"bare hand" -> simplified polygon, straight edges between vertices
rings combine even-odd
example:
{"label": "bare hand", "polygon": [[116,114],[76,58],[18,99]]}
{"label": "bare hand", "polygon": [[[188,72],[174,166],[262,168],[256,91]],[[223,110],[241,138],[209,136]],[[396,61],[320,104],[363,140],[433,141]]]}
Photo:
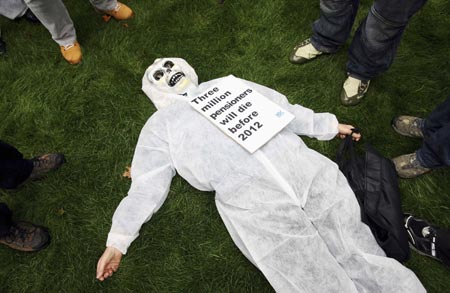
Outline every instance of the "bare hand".
{"label": "bare hand", "polygon": [[344,139],[346,136],[352,134],[352,138],[353,140],[358,141],[360,140],[361,136],[361,134],[357,133],[352,133],[352,129],[356,128],[355,127],[351,125],[343,124],[338,124],[338,136],[342,139]]}
{"label": "bare hand", "polygon": [[100,258],[97,265],[97,271],[96,278],[101,281],[103,281],[107,278],[112,276],[114,272],[118,270],[120,262],[122,257],[122,253],[117,249],[113,247],[107,247],[104,252],[102,256]]}

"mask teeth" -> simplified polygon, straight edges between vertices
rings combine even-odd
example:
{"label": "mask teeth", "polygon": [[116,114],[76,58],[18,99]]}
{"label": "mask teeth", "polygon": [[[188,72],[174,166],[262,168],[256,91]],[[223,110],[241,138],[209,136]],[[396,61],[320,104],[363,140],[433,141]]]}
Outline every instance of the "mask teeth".
{"label": "mask teeth", "polygon": [[180,80],[180,79],[186,75],[182,74],[184,73],[178,72],[174,74],[171,78],[169,82],[169,85],[172,86],[176,85]]}

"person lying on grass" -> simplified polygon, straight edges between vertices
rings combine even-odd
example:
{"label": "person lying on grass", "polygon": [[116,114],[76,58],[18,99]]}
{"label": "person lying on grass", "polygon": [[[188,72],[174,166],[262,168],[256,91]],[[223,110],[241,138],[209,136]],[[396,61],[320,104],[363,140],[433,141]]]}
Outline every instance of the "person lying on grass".
{"label": "person lying on grass", "polygon": [[[127,196],[122,200],[114,214],[104,253],[98,261],[96,278],[102,281],[114,274],[132,241],[137,238],[141,227],[164,203],[176,172],[196,188],[203,191],[215,191],[216,207],[233,241],[240,250],[264,275],[277,292],[425,292],[424,288],[413,272],[395,260],[386,257],[366,225],[361,222],[359,205],[347,181],[334,162],[306,146],[297,135],[304,135],[322,140],[329,140],[337,136],[352,135],[352,125],[339,124],[334,114],[318,113],[299,105],[291,105],[285,96],[267,87],[231,76],[220,78],[197,85],[197,75],[191,66],[180,58],[163,58],[155,61],[147,70],[143,78],[143,89],[158,109],[145,124],[140,134],[131,167],[132,184]],[[227,113],[229,122],[219,119],[225,123],[230,123],[231,132],[251,130],[253,134],[246,137],[257,137],[251,127],[258,129],[255,122],[243,119],[241,124],[234,115],[250,95],[245,95],[233,103],[241,95],[222,98],[215,89],[227,87],[233,92],[231,85],[243,87],[247,93],[257,93],[282,108],[277,114],[292,113],[293,120],[253,153],[247,150],[213,124],[213,120]],[[201,100],[211,102],[210,106],[217,110],[207,118],[200,113],[211,109],[196,110],[191,104]],[[355,141],[360,139],[360,134],[353,134]]]}

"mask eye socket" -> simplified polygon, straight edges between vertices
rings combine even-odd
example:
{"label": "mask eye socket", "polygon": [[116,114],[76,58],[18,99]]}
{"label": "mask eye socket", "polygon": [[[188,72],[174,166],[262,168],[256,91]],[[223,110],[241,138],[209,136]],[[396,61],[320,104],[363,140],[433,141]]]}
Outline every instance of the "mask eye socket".
{"label": "mask eye socket", "polygon": [[164,73],[163,71],[160,70],[156,71],[153,75],[154,79],[158,81],[159,80],[163,77]]}
{"label": "mask eye socket", "polygon": [[163,66],[163,67],[171,69],[174,65],[174,63],[170,61],[166,61]]}

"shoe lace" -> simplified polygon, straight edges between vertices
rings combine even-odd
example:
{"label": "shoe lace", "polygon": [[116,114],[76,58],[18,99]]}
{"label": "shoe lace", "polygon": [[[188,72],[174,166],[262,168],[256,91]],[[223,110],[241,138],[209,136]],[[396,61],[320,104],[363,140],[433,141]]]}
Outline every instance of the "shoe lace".
{"label": "shoe lace", "polygon": [[301,47],[305,45],[307,45],[311,43],[310,39],[309,38],[301,42],[299,47]]}
{"label": "shoe lace", "polygon": [[365,91],[369,84],[368,82],[362,81],[361,80],[360,89],[361,91]]}
{"label": "shoe lace", "polygon": [[417,118],[413,120],[412,124],[412,128],[414,132],[420,132],[421,134],[423,127],[423,119],[419,118]]}
{"label": "shoe lace", "polygon": [[75,45],[76,44],[71,44],[69,45],[65,45],[64,48],[65,51],[70,49],[74,47]]}
{"label": "shoe lace", "polygon": [[45,155],[44,157],[40,157],[34,160],[33,165],[38,168],[44,165],[48,162],[48,159]]}
{"label": "shoe lace", "polygon": [[10,234],[8,238],[7,236],[6,242],[11,243],[15,242],[17,239],[21,239],[23,243],[31,233],[31,232],[24,228],[17,225],[13,224],[10,229]]}
{"label": "shoe lace", "polygon": [[43,155],[39,157],[33,159],[33,163],[35,168],[48,168],[52,165],[53,161],[51,155]]}
{"label": "shoe lace", "polygon": [[420,170],[427,170],[429,169],[425,167],[421,165],[421,164],[417,158],[417,156],[415,153],[414,155],[410,157],[408,166],[414,168],[418,168]]}
{"label": "shoe lace", "polygon": [[120,4],[122,3],[117,3],[114,9],[113,10],[114,12],[118,12],[120,9],[122,5]]}
{"label": "shoe lace", "polygon": [[430,243],[430,252],[433,257],[436,257],[436,249],[435,245],[436,241],[436,232],[434,228],[430,226],[426,226],[428,227],[424,227],[421,232],[423,237],[431,240]]}

